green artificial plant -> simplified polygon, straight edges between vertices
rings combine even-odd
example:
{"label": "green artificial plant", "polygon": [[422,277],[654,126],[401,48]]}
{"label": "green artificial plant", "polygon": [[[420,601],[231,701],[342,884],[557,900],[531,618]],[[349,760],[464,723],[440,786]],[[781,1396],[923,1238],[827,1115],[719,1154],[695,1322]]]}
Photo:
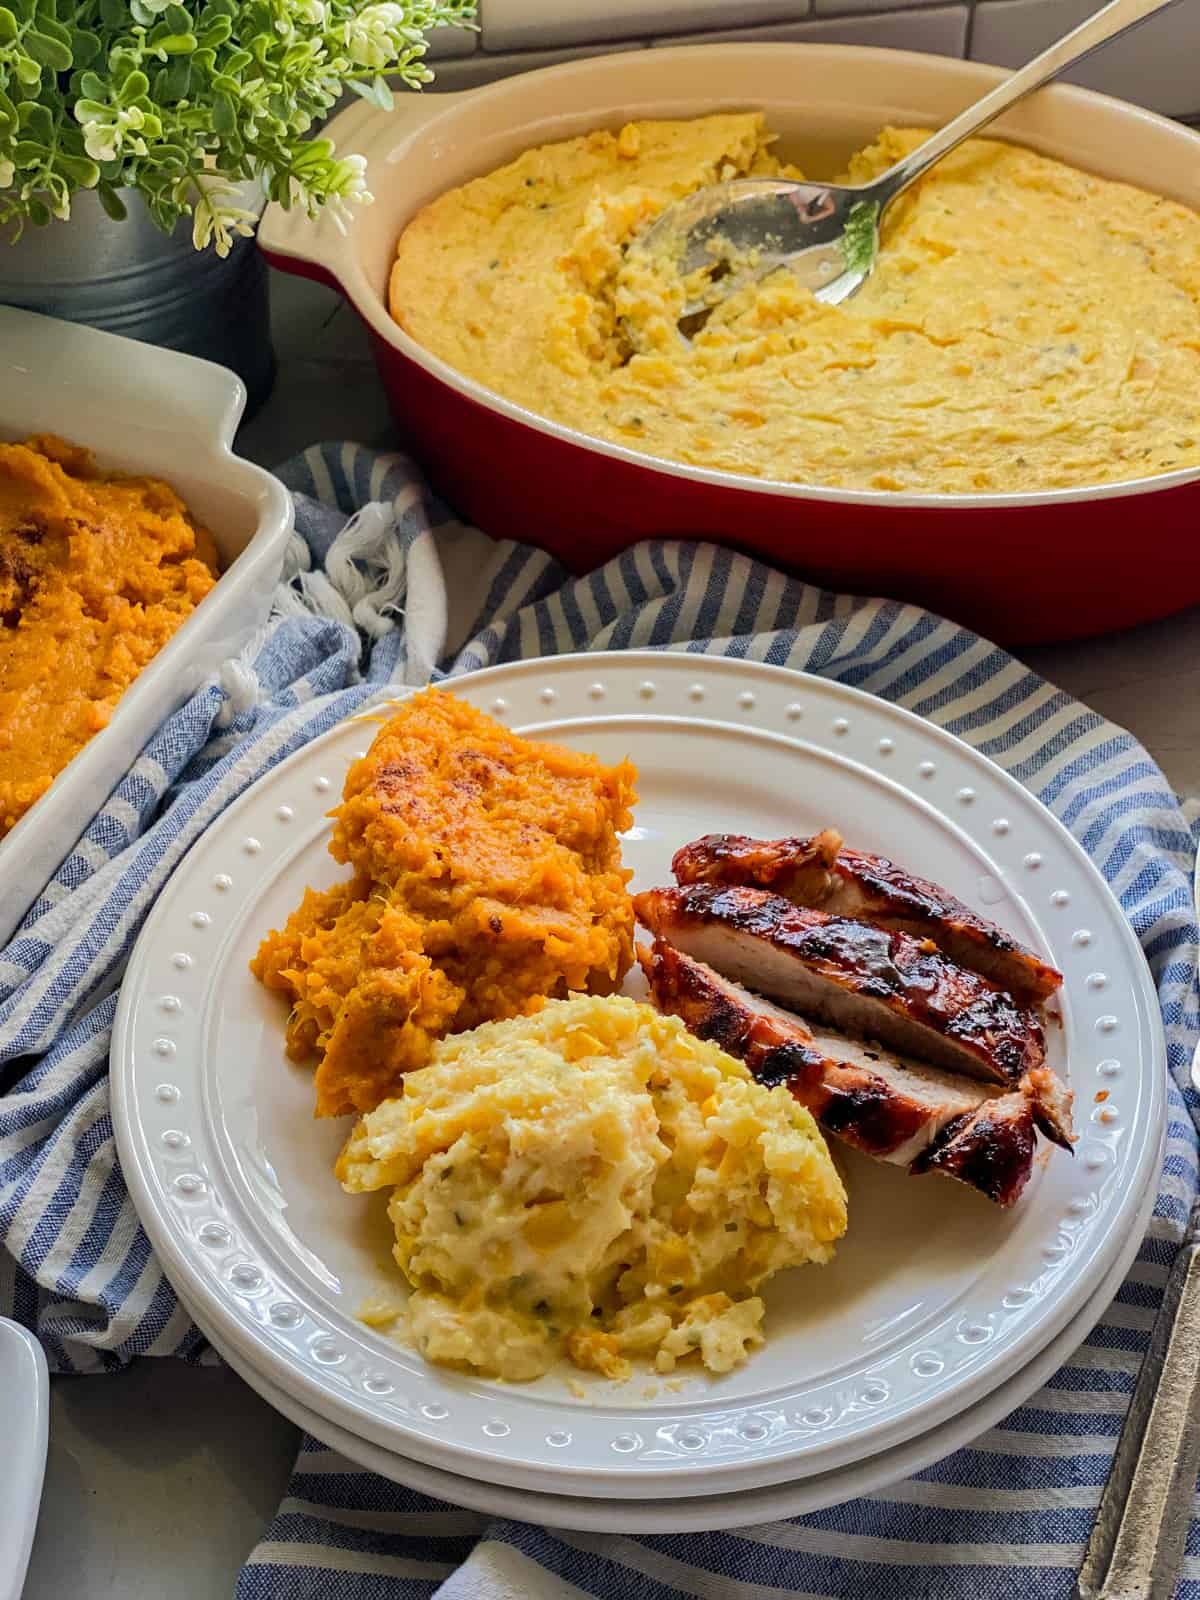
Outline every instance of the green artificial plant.
{"label": "green artificial plant", "polygon": [[244,205],[243,186],[258,185],[283,206],[302,205],[313,215],[327,205],[339,219],[348,205],[370,201],[362,156],[339,156],[330,141],[313,133],[347,88],[384,107],[392,103],[385,72],[416,88],[433,77],[422,61],[430,28],[471,25],[473,0],[95,0],[0,0],[0,225],[16,235],[25,224],[69,218],[72,194],[93,188],[110,217],[126,215],[122,191],[138,192],[158,226],[170,232],[184,215],[192,215],[194,245],[227,253],[236,234],[250,234],[255,217]]}

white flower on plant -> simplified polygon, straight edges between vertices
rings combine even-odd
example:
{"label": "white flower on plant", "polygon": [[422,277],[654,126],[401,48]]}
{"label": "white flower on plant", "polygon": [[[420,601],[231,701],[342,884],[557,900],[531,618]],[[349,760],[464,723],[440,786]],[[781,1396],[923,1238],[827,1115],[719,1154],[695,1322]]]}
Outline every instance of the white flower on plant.
{"label": "white flower on plant", "polygon": [[344,200],[354,203],[369,204],[373,202],[373,197],[366,188],[366,175],[367,161],[365,155],[353,153],[340,158],[338,164],[338,187],[336,191]]}
{"label": "white flower on plant", "polygon": [[325,207],[339,231],[345,235],[349,223],[351,205],[372,205],[374,197],[366,187],[366,158],[360,154],[350,154],[331,161],[326,182]]}
{"label": "white flower on plant", "polygon": [[315,26],[320,26],[325,23],[327,14],[325,5],[322,0],[300,0],[295,9],[298,17],[303,21]]}
{"label": "white flower on plant", "polygon": [[115,126],[101,123],[97,120],[83,122],[85,150],[88,156],[95,161],[104,162],[115,159],[119,149],[119,134]]}
{"label": "white flower on plant", "polygon": [[104,162],[116,159],[129,134],[130,149],[137,155],[146,155],[146,143],[136,134],[144,125],[144,114],[138,107],[118,108],[98,105],[94,102],[80,102],[75,107],[75,116],[82,126],[86,153],[93,161]]}
{"label": "white flower on plant", "polygon": [[15,176],[15,167],[12,161],[4,158],[0,158],[0,190],[6,189],[12,186]]}
{"label": "white flower on plant", "polygon": [[256,213],[237,204],[243,192],[234,185],[218,175],[206,174],[196,184],[197,191],[193,211],[193,245],[198,250],[202,250],[212,243],[218,256],[223,258],[229,255],[235,237],[253,237]]}
{"label": "white flower on plant", "polygon": [[365,7],[346,23],[345,38],[347,50],[352,60],[362,66],[376,70],[382,69],[395,59],[399,41],[409,32],[405,7],[392,0],[381,0]]}

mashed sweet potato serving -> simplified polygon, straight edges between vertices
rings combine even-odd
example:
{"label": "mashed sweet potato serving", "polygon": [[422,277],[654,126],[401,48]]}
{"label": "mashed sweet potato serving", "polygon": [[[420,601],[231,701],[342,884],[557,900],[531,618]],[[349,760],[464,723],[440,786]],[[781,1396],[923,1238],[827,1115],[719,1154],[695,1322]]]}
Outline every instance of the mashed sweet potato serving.
{"label": "mashed sweet potato serving", "polygon": [[299,1061],[317,1054],[317,1115],[370,1111],[397,1089],[404,1072],[426,1065],[435,1041],[447,1033],[537,1010],[545,999],[579,991],[605,994],[619,987],[632,961],[633,914],[617,834],[631,824],[636,772],[627,762],[611,769],[588,755],[522,738],[448,693],[430,689],[410,700],[381,728],[367,754],[349,769],[329,848],[335,859],[352,867],[354,876],[328,890],[309,889],[283,930],[269,933],[251,965],[256,977],[294,1002],[287,1029],[288,1054]]}
{"label": "mashed sweet potato serving", "polygon": [[165,483],[149,478],[108,476],[98,471],[89,452],[48,435],[0,445],[0,836],[8,832],[91,737],[106,725],[123,693],[217,582],[217,557],[211,536],[194,522],[182,501]]}

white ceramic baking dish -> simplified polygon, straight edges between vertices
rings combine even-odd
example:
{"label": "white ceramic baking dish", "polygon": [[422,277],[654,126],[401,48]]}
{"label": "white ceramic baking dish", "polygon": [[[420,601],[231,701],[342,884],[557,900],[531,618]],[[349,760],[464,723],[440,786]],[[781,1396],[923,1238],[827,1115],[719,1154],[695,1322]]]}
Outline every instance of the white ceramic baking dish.
{"label": "white ceramic baking dish", "polygon": [[157,476],[170,483],[214,537],[222,569],[218,584],[124,694],[109,724],[79,752],[35,805],[0,842],[0,944],[6,941],[92,817],[162,721],[226,660],[238,652],[265,618],[292,527],[291,498],[273,475],[235,456],[230,447],[245,404],[245,389],[234,373],[206,361],[58,320],[0,306],[0,438],[10,441],[49,431],[93,450],[104,469]]}

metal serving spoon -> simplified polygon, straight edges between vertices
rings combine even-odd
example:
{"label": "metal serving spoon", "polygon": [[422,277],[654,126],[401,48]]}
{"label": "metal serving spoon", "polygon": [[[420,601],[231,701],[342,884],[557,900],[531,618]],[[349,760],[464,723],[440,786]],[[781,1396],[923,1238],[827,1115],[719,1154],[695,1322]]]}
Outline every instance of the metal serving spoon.
{"label": "metal serving spoon", "polygon": [[872,271],[878,249],[880,220],[889,203],[938,161],[1021,99],[1100,46],[1172,4],[1176,0],[1113,0],[942,128],[917,149],[865,187],[843,187],[772,178],[741,179],[706,187],[665,211],[629,249],[677,257],[683,278],[709,267],[680,317],[686,318],[711,309],[741,287],[785,266],[822,301],[837,305],[856,293]]}

